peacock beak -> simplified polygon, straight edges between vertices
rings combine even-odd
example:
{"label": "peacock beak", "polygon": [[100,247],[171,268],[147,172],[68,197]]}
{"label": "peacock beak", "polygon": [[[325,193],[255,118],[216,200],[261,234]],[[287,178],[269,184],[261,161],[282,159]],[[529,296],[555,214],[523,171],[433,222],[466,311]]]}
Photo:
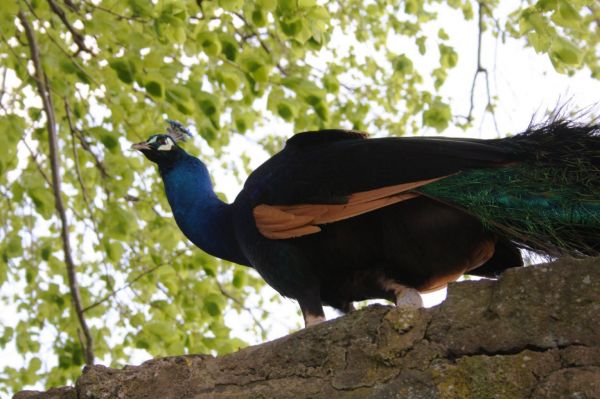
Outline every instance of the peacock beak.
{"label": "peacock beak", "polygon": [[135,143],[131,146],[131,150],[132,149],[140,151],[146,150],[150,150],[153,148],[146,142],[138,142],[140,143]]}

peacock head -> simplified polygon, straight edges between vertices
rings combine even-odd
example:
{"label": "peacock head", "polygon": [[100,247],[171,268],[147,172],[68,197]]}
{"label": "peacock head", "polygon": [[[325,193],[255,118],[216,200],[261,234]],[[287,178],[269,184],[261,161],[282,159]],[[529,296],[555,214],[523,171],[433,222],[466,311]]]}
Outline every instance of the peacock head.
{"label": "peacock head", "polygon": [[141,152],[151,161],[161,165],[172,163],[181,157],[186,152],[176,143],[185,141],[187,136],[192,136],[190,132],[179,122],[168,120],[169,126],[166,134],[156,134],[149,137],[147,141],[133,144],[131,148]]}

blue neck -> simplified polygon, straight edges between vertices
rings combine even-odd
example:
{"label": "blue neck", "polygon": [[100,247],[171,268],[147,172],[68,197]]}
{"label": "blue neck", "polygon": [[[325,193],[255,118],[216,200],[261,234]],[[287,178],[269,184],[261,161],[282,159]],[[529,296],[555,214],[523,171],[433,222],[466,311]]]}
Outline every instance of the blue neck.
{"label": "blue neck", "polygon": [[243,265],[250,265],[240,250],[233,227],[231,212],[231,206],[221,201],[214,192],[209,174],[204,164],[199,160],[187,154],[170,165],[159,165],[159,170],[163,180],[167,197],[176,221],[183,234],[196,245],[211,255]]}

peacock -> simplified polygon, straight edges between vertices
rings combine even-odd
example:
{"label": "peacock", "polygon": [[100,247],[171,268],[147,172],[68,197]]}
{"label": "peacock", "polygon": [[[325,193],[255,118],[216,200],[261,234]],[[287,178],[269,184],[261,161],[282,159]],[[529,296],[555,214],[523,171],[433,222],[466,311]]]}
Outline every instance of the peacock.
{"label": "peacock", "polygon": [[178,122],[170,121],[166,134],[156,134],[132,147],[157,164],[176,223],[190,241],[211,255],[256,269],[263,279],[282,295],[297,300],[307,327],[325,320],[323,304],[347,313],[353,309],[353,302],[375,298],[389,300],[402,307],[422,307],[420,293],[440,289],[464,274],[495,278],[506,269],[523,265],[522,248],[550,256],[590,256],[600,253],[600,124],[554,118],[542,125],[532,125],[523,133],[509,137],[489,140],[439,137],[400,137],[368,138],[365,133],[352,130],[324,130],[299,133],[287,140],[283,149],[252,172],[233,203],[226,204],[215,195],[209,173],[204,163],[186,152],[181,146],[190,132]]}

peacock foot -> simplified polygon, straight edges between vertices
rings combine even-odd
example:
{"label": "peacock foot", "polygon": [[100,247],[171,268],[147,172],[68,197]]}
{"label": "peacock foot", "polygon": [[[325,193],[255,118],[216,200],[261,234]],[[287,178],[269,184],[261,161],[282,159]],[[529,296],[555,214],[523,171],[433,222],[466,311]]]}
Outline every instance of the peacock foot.
{"label": "peacock foot", "polygon": [[304,318],[305,320],[305,327],[309,327],[323,322],[327,320],[326,319],[324,315],[319,315],[305,314]]}

